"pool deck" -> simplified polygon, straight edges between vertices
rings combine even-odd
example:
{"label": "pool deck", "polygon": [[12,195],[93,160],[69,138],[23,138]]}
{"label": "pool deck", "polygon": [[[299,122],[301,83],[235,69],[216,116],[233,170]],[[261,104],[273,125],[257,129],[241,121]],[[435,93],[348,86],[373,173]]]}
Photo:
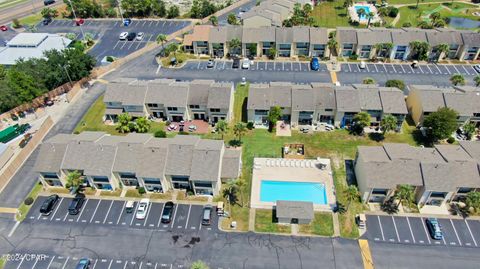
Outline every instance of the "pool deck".
{"label": "pool deck", "polygon": [[[302,182],[321,183],[325,185],[325,189],[327,196],[328,205],[314,204],[314,211],[331,211],[336,202],[334,191],[333,179],[331,167],[329,159],[319,159],[295,160],[278,158],[274,159],[270,158],[255,158],[252,179],[251,202],[251,208],[271,209],[276,204],[273,202],[263,202],[260,200],[261,180],[268,180],[292,182]],[[321,163],[326,166],[322,169],[319,169]]]}

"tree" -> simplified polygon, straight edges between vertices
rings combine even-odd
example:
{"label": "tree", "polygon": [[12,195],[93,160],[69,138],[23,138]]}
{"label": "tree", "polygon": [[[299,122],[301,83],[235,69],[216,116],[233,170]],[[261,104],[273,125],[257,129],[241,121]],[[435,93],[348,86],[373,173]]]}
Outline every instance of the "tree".
{"label": "tree", "polygon": [[164,52],[165,50],[165,55],[167,55],[167,56],[171,54],[172,53],[173,53],[175,57],[176,55],[177,50],[178,52],[179,46],[177,43],[171,43],[165,48]]}
{"label": "tree", "polygon": [[201,15],[200,4],[198,0],[193,0],[192,5],[190,11],[190,17],[193,18],[201,18]]}
{"label": "tree", "polygon": [[277,121],[281,118],[282,114],[282,111],[280,107],[278,106],[272,106],[270,110],[267,117],[269,124],[269,130],[271,130],[276,127]]}
{"label": "tree", "polygon": [[433,26],[435,23],[435,22],[439,20],[440,18],[441,20],[441,14],[438,12],[435,12],[431,13],[429,17],[431,19]]}
{"label": "tree", "polygon": [[231,205],[235,203],[236,203],[236,199],[237,185],[236,180],[230,180],[229,182],[228,180],[224,186],[223,193],[223,197],[226,198],[229,206],[230,212],[231,210]]}
{"label": "tree", "polygon": [[473,79],[475,83],[475,84],[477,87],[480,86],[480,75],[478,75]]}
{"label": "tree", "polygon": [[357,201],[359,197],[359,193],[357,187],[354,185],[349,185],[345,191],[344,192],[345,197],[347,201],[347,206],[346,210],[348,211],[350,205],[352,201]]}
{"label": "tree", "polygon": [[236,16],[235,13],[229,13],[227,17],[227,23],[231,25],[237,25],[239,24]]}
{"label": "tree", "polygon": [[395,198],[399,199],[399,201],[402,205],[406,205],[402,202],[406,202],[408,205],[411,204],[414,200],[414,187],[408,184],[402,184],[398,186],[396,191],[395,194]]}
{"label": "tree", "polygon": [[353,122],[354,124],[353,129],[352,129],[354,133],[359,134],[363,134],[364,128],[370,125],[371,120],[370,115],[366,112],[358,112],[353,118]]}
{"label": "tree", "polygon": [[54,18],[58,16],[58,11],[56,9],[48,8],[50,7],[46,7],[41,10],[41,14],[43,18]]}
{"label": "tree", "polygon": [[220,134],[221,134],[222,140],[224,139],[224,135],[227,133],[228,129],[228,125],[226,121],[224,120],[220,120],[216,123],[215,127],[216,131]]}
{"label": "tree", "polygon": [[357,10],[357,14],[359,18],[359,21],[362,17],[366,16],[366,10],[364,8],[360,8]]}
{"label": "tree", "polygon": [[436,54],[437,60],[441,60],[444,56],[449,50],[449,45],[445,43],[441,43],[443,44],[440,44],[435,47],[437,52],[437,56]]}
{"label": "tree", "polygon": [[202,0],[200,9],[201,17],[203,18],[208,16],[216,12],[217,11],[217,7],[212,3],[208,0]]}
{"label": "tree", "polygon": [[376,83],[374,79],[370,77],[365,77],[362,82],[364,84],[374,84]]}
{"label": "tree", "polygon": [[382,119],[380,125],[382,129],[383,134],[384,134],[390,131],[396,130],[398,121],[397,122],[397,118],[390,114],[386,114]]}
{"label": "tree", "polygon": [[375,17],[375,13],[371,12],[370,11],[367,15],[368,20],[367,25],[367,29],[370,25],[371,19]]}
{"label": "tree", "polygon": [[348,13],[348,7],[349,7],[353,5],[353,0],[345,0],[343,3],[343,7],[345,8],[347,13]]}
{"label": "tree", "polygon": [[268,58],[273,60],[274,59],[275,59],[277,55],[277,51],[276,48],[272,47],[268,50]]}
{"label": "tree", "polygon": [[335,38],[336,37],[333,37],[328,40],[327,45],[329,49],[329,59],[331,56],[333,51],[337,52],[336,51],[338,47],[338,43]]}
{"label": "tree", "polygon": [[475,211],[476,213],[480,208],[480,192],[474,191],[467,193],[466,198],[466,204],[470,207],[472,207]]}
{"label": "tree", "polygon": [[234,133],[238,138],[239,141],[241,141],[242,136],[246,133],[247,129],[245,124],[241,122],[235,124],[233,129]]}
{"label": "tree", "polygon": [[209,21],[213,26],[217,26],[218,24],[218,18],[215,16],[213,15],[209,17]]}
{"label": "tree", "polygon": [[77,192],[82,182],[83,184],[83,179],[79,171],[75,170],[68,173],[66,179],[67,182],[66,185],[67,188],[76,190]]}
{"label": "tree", "polygon": [[463,75],[459,74],[455,74],[450,77],[450,79],[451,83],[455,86],[460,85],[465,85],[465,79]]}
{"label": "tree", "polygon": [[132,117],[126,112],[119,115],[118,116],[118,122],[116,128],[120,133],[127,133],[131,131],[131,127],[130,129]]}
{"label": "tree", "polygon": [[25,72],[20,70],[18,66],[15,66],[10,69],[7,74],[6,78],[7,84],[18,97],[18,100],[22,103],[26,103],[32,100],[47,90],[37,88],[38,85],[35,80],[33,76]]}
{"label": "tree", "polygon": [[244,207],[244,191],[247,185],[245,181],[245,180],[238,179],[237,181],[236,179],[236,185],[240,193],[240,202],[242,207]]}
{"label": "tree", "polygon": [[156,38],[156,40],[157,44],[161,44],[161,51],[164,56],[164,45],[167,40],[167,36],[164,34],[159,34]]}
{"label": "tree", "polygon": [[456,131],[457,127],[457,123],[456,118],[457,120],[458,113],[451,108],[443,107],[425,117],[423,124],[424,127],[427,128],[427,133],[432,140],[432,141],[436,141],[444,139],[450,137],[452,133]]}
{"label": "tree", "polygon": [[[97,1],[85,0],[63,0],[66,5],[67,11],[70,13],[69,17],[73,18],[72,5],[74,9],[77,16],[77,17],[86,18],[97,18],[104,17],[105,13],[101,5],[96,2]],[[136,0],[125,0],[123,1],[122,2],[122,8],[124,2],[133,1],[138,1]]]}
{"label": "tree", "polygon": [[242,43],[239,38],[234,38],[229,41],[228,42],[228,46],[231,53],[229,54],[232,54],[232,52],[238,52],[240,49],[241,51]]}
{"label": "tree", "polygon": [[390,80],[386,81],[386,82],[385,86],[388,87],[395,87],[401,90],[404,90],[406,86],[404,82],[405,81],[399,80],[398,80],[392,79],[394,80]]}
{"label": "tree", "polygon": [[149,130],[151,125],[151,121],[149,120],[145,117],[140,117],[135,120],[135,128],[136,132],[141,133],[145,133]]}
{"label": "tree", "polygon": [[468,140],[472,140],[471,139],[475,133],[476,129],[476,127],[474,123],[470,122],[465,124],[464,123],[463,130],[466,135]]}
{"label": "tree", "polygon": [[413,53],[411,53],[411,58],[414,59],[422,61],[427,60],[427,55],[430,48],[430,47],[429,43],[422,41],[411,41],[409,45],[412,50]]}
{"label": "tree", "polygon": [[380,43],[375,45],[376,53],[378,57],[388,57],[390,54],[390,52],[393,47],[393,43]]}
{"label": "tree", "polygon": [[171,19],[174,18],[178,17],[180,15],[180,11],[178,7],[179,6],[173,5],[171,5],[168,10],[167,13],[167,18]]}
{"label": "tree", "polygon": [[191,269],[209,269],[209,267],[202,261],[198,260],[193,263],[192,264],[190,268]]}

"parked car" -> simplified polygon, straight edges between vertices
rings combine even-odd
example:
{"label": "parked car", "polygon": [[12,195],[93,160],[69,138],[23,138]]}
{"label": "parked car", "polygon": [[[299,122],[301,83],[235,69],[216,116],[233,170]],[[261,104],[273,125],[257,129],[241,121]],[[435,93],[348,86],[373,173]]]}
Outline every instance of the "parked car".
{"label": "parked car", "polygon": [[126,213],[133,213],[135,206],[135,201],[127,201],[126,206],[125,204],[125,209]]}
{"label": "parked car", "polygon": [[45,200],[40,208],[40,213],[45,216],[47,216],[51,214],[51,213],[54,209],[56,204],[57,204],[59,197],[59,196],[55,194],[50,196]]}
{"label": "parked car", "polygon": [[214,60],[213,59],[209,59],[207,63],[207,68],[213,68],[214,66]]}
{"label": "parked car", "polygon": [[356,217],[356,222],[359,228],[361,229],[365,229],[366,227],[366,215],[364,214],[357,214]]}
{"label": "parked car", "polygon": [[1,25],[0,28],[1,31],[7,31],[8,29],[9,28],[5,25]]}
{"label": "parked car", "polygon": [[316,57],[312,58],[312,59],[310,63],[310,66],[311,70],[316,71],[318,71],[320,67],[319,60],[317,57]]}
{"label": "parked car", "polygon": [[431,237],[436,240],[442,240],[443,238],[443,234],[441,230],[441,227],[439,223],[437,218],[429,218],[427,219],[426,220],[426,224],[427,226]]}
{"label": "parked car", "polygon": [[80,18],[76,20],[75,23],[76,26],[80,26],[84,24],[85,23],[84,19]]}
{"label": "parked car", "polygon": [[46,18],[44,18],[42,22],[43,25],[47,25],[51,23],[52,22],[52,18],[50,17]]}
{"label": "parked car", "polygon": [[83,195],[78,194],[71,202],[68,209],[68,213],[71,215],[77,215],[80,211],[85,199]]}
{"label": "parked car", "polygon": [[136,38],[137,34],[135,32],[132,32],[128,33],[128,34],[126,38],[128,41],[132,41]]}
{"label": "parked car", "polygon": [[361,69],[365,69],[366,67],[366,63],[363,61],[361,61],[359,65],[360,70]]}
{"label": "parked car", "polygon": [[129,26],[131,24],[132,20],[128,18],[127,18],[123,20],[123,25],[125,26]]}
{"label": "parked car", "polygon": [[75,268],[78,269],[88,269],[90,264],[90,260],[87,258],[84,258],[80,259]]}
{"label": "parked car", "polygon": [[249,69],[250,65],[250,60],[246,59],[244,59],[242,63],[242,69]]}
{"label": "parked car", "polygon": [[412,62],[411,67],[414,68],[418,68],[418,60],[417,62],[416,60]]}
{"label": "parked car", "polygon": [[242,85],[246,85],[247,82],[245,77],[242,77],[240,84]]}
{"label": "parked car", "polygon": [[170,201],[166,203],[163,210],[161,220],[162,223],[170,223],[171,221],[174,207],[174,203]]}
{"label": "parked car", "polygon": [[47,6],[52,4],[55,3],[55,0],[44,0],[44,5]]}
{"label": "parked car", "polygon": [[144,36],[144,33],[143,32],[139,32],[136,37],[136,40],[139,41],[143,40]]}
{"label": "parked car", "polygon": [[203,208],[202,221],[202,225],[209,226],[211,224],[212,212],[212,207],[211,205],[207,205]]}
{"label": "parked car", "polygon": [[233,60],[232,68],[234,69],[238,69],[240,66],[240,59],[236,58]]}
{"label": "parked car", "polygon": [[480,73],[480,64],[477,64],[473,66],[477,73]]}
{"label": "parked car", "polygon": [[136,214],[136,219],[141,220],[145,219],[146,215],[147,214],[150,203],[149,199],[144,198],[146,199],[141,199],[141,201],[139,203]]}

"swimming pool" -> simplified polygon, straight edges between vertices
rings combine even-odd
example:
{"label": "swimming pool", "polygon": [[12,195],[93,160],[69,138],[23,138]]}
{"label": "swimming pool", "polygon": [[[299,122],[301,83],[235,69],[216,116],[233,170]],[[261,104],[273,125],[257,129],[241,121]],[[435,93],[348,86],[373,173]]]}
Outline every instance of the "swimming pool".
{"label": "swimming pool", "polygon": [[[353,7],[355,7],[355,11],[356,11],[358,15],[358,10],[360,9],[364,9],[365,13],[365,14],[369,14],[370,12],[370,8],[369,6],[365,6],[357,5]],[[366,19],[366,15],[363,15],[359,18],[362,19]]]}
{"label": "swimming pool", "polygon": [[297,201],[301,201],[312,202],[315,204],[320,204],[324,205],[327,204],[327,196],[324,184],[320,183],[304,182],[281,181],[263,180],[261,181],[260,196],[260,201],[265,202],[275,202],[278,200]]}

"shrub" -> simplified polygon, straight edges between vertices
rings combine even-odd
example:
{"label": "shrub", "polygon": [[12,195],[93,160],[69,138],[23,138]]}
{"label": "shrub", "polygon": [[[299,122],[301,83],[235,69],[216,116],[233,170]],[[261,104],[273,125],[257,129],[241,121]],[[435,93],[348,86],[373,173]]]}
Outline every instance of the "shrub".
{"label": "shrub", "polygon": [[28,197],[24,200],[24,204],[26,205],[30,205],[33,204],[34,200],[32,197]]}
{"label": "shrub", "polygon": [[115,59],[111,56],[107,56],[106,60],[109,62],[113,62],[114,60]]}
{"label": "shrub", "polygon": [[450,145],[451,144],[455,142],[455,138],[451,136],[447,139],[447,141]]}
{"label": "shrub", "polygon": [[358,55],[356,53],[352,53],[349,57],[350,60],[357,60],[358,59]]}
{"label": "shrub", "polygon": [[376,83],[374,79],[369,77],[367,77],[363,79],[362,83],[365,84],[374,84]]}
{"label": "shrub", "polygon": [[412,24],[410,22],[407,22],[403,23],[402,27],[412,27]]}
{"label": "shrub", "polygon": [[16,121],[18,120],[18,116],[15,114],[13,113],[10,115],[12,120],[15,121]]}
{"label": "shrub", "polygon": [[12,20],[12,27],[15,28],[20,28],[21,26],[21,25],[18,19],[16,18]]}
{"label": "shrub", "polygon": [[181,135],[189,135],[189,133],[185,131],[179,131],[178,134]]}
{"label": "shrub", "polygon": [[388,80],[385,85],[387,87],[395,87],[401,90],[404,90],[406,86],[405,87],[405,83],[401,80]]}
{"label": "shrub", "polygon": [[230,146],[235,147],[241,146],[242,143],[243,142],[237,139],[232,139],[234,140],[231,140],[228,142]]}
{"label": "shrub", "polygon": [[138,189],[138,193],[141,195],[145,194],[146,192],[145,188],[143,187],[139,187]]}
{"label": "shrub", "polygon": [[399,11],[398,8],[394,7],[388,7],[388,16],[393,18],[397,16]]}
{"label": "shrub", "polygon": [[166,136],[167,136],[165,131],[163,130],[159,130],[154,133],[154,137],[161,138],[166,138]]}
{"label": "shrub", "polygon": [[254,123],[252,122],[248,122],[246,126],[247,126],[247,129],[252,130],[254,127]]}

